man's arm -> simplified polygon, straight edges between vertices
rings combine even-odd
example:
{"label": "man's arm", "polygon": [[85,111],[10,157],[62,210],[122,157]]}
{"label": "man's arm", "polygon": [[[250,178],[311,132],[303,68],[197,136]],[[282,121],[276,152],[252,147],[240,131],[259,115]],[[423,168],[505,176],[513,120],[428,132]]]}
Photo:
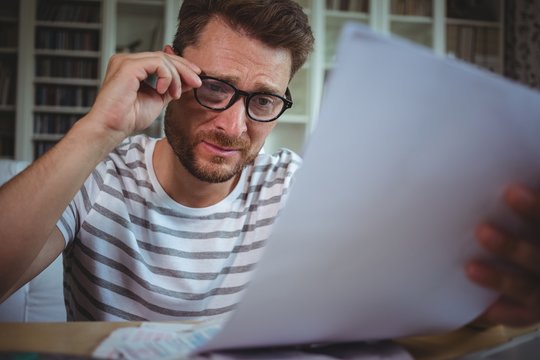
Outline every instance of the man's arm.
{"label": "man's arm", "polygon": [[[111,150],[128,136],[149,126],[169,102],[180,97],[183,92],[200,85],[199,68],[190,62],[167,51],[150,53],[114,55],[110,61],[103,85],[90,112],[76,123],[59,143],[0,189],[0,207],[2,211],[0,218],[0,295],[2,299],[21,283],[22,277],[30,279],[46,267],[51,259],[41,254],[58,255],[61,251],[55,225],[66,207],[94,168]],[[151,73],[157,76],[155,88],[146,85],[144,81]]]}
{"label": "man's arm", "polygon": [[12,287],[0,297],[0,304],[4,301],[16,291],[36,276],[48,266],[57,258],[64,248],[64,239],[62,234],[56,226],[51,235],[45,243],[43,247],[31,264]]}
{"label": "man's arm", "polygon": [[[115,145],[111,138],[82,118],[67,135],[52,149],[32,164],[27,169],[0,188],[0,205],[3,211],[0,221],[0,294],[4,294],[7,290],[11,289],[19,278],[29,267],[45,245],[45,240],[51,237],[56,223],[64,210],[95,166]],[[37,274],[49,264],[45,263],[42,267],[38,265]]]}

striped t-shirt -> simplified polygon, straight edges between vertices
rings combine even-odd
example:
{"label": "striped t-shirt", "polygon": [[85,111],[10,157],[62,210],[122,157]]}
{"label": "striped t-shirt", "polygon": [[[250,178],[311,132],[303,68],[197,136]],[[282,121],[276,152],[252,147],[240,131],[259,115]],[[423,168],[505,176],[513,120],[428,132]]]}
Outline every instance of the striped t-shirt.
{"label": "striped t-shirt", "polygon": [[66,240],[64,255],[64,290],[68,320],[104,320],[108,321],[141,320],[163,321],[184,319],[205,320],[230,312],[238,301],[261,254],[277,216],[284,204],[293,175],[300,165],[301,159],[291,151],[281,150],[274,155],[260,154],[253,164],[245,168],[237,185],[227,197],[215,205],[204,208],[189,208],[178,203],[168,196],[157,180],[152,163],[152,157],[156,140],[140,135],[128,139],[95,168],[66,210],[57,225]]}

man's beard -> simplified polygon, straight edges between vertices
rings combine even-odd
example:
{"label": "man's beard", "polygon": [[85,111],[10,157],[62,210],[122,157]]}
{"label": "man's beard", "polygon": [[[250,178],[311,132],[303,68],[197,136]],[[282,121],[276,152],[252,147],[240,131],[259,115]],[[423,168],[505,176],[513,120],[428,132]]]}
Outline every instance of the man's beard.
{"label": "man's beard", "polygon": [[[180,119],[172,119],[168,109],[165,115],[165,122],[164,129],[167,140],[181,164],[195,177],[200,180],[211,183],[216,183],[225,182],[231,179],[242,171],[245,166],[252,163],[258,154],[258,151],[250,152],[251,146],[249,139],[241,138],[232,138],[221,132],[215,131],[208,131],[197,133],[194,138],[190,139],[185,132],[181,132],[182,126],[175,126],[174,121],[183,121]],[[212,144],[225,148],[232,148],[237,149],[240,153],[240,158],[230,169],[227,163],[227,158],[218,155],[214,156],[210,159],[210,164],[202,164],[196,158],[194,152],[195,147],[205,139]]]}

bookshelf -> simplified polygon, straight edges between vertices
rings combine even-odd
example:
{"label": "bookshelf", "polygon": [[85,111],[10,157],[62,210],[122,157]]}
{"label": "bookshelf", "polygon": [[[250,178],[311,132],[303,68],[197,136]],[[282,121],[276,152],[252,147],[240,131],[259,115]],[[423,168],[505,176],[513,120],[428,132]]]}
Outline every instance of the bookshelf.
{"label": "bookshelf", "polygon": [[433,49],[437,54],[458,58],[493,72],[501,74],[503,73],[504,0],[390,0],[390,27],[382,29]]}
{"label": "bookshelf", "polygon": [[285,114],[269,137],[265,146],[267,152],[271,152],[280,147],[285,146],[301,153],[305,140],[315,125],[319,102],[327,73],[332,67],[338,37],[344,22],[353,21],[368,25],[375,30],[384,34],[401,37],[431,49],[435,53],[441,56],[455,57],[502,75],[503,69],[504,0],[303,0],[299,2],[309,16],[316,40],[315,50],[306,66],[302,69],[290,86],[295,106]]}
{"label": "bookshelf", "polygon": [[[30,161],[60,139],[73,123],[87,112],[101,83],[108,60],[114,52],[159,50],[173,39],[176,28],[176,20],[181,0],[19,0],[0,2],[0,85],[7,67],[12,90],[5,95],[0,88],[0,156]],[[296,0],[308,15],[315,37],[315,50],[290,84],[294,106],[282,116],[265,144],[265,150],[270,153],[281,147],[288,147],[301,154],[305,140],[315,126],[326,75],[332,67],[338,37],[342,27],[348,21],[356,21],[367,25],[379,32],[402,37],[432,49],[436,54],[459,58],[499,73],[503,70],[504,0]],[[146,133],[155,136],[163,135],[161,116]]]}
{"label": "bookshelf", "polygon": [[446,48],[448,54],[500,74],[503,72],[503,17],[504,5],[502,0],[481,1],[473,2],[464,5],[454,0],[448,0],[446,12],[447,13],[446,26]]}
{"label": "bookshelf", "polygon": [[[174,36],[180,2],[176,0],[21,0],[13,2],[4,1],[0,6],[1,41],[3,42],[5,23],[18,23],[18,34],[8,38],[18,40],[19,47],[0,45],[0,58],[4,64],[7,52],[12,53],[19,58],[13,61],[18,69],[16,84],[16,105],[0,106],[0,121],[9,115],[12,120],[0,122],[0,149],[10,144],[12,151],[0,153],[0,157],[10,157],[19,160],[32,161],[55,144],[77,120],[86,114],[93,103],[103,79],[109,58],[116,52],[158,50]],[[150,135],[162,136],[161,123],[160,119],[147,131]],[[21,3],[17,13],[8,19],[4,8],[11,8],[13,3]]]}
{"label": "bookshelf", "polygon": [[0,4],[0,158],[14,158],[15,152],[15,145],[16,99],[15,92],[17,79],[18,45],[18,33],[19,1],[13,1],[7,2],[5,1]]}
{"label": "bookshelf", "polygon": [[342,28],[345,23],[351,21],[359,22],[364,24],[369,25],[370,15],[370,4],[369,0],[326,0],[325,9],[325,48],[324,55],[326,68],[330,68],[333,63],[339,36]]}
{"label": "bookshelf", "polygon": [[405,0],[391,0],[390,5],[390,32],[408,39],[424,46],[434,48],[434,34],[433,30],[434,22],[434,5],[432,0],[419,0],[415,1]]}
{"label": "bookshelf", "polygon": [[34,69],[33,86],[34,90],[32,139],[33,143],[33,158],[37,158],[59,141],[76,120],[88,112],[95,99],[100,84],[101,62],[102,3],[97,0],[37,0],[35,4],[36,12],[34,27],[35,31],[34,46]]}

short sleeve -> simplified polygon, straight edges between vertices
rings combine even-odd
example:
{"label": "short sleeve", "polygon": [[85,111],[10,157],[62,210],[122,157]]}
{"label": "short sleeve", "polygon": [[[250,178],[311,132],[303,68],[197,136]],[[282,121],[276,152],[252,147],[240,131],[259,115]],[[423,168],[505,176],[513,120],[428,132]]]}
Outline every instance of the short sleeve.
{"label": "short sleeve", "polygon": [[79,215],[75,204],[75,200],[72,200],[61,216],[56,225],[62,234],[64,238],[65,243],[66,247],[71,241],[73,241],[77,232]]}
{"label": "short sleeve", "polygon": [[85,181],[79,190],[66,208],[57,222],[56,226],[62,234],[64,238],[66,246],[70,244],[76,237],[80,227],[92,205],[90,199],[94,199],[99,189],[94,179],[100,171],[106,171],[106,167],[105,162],[101,162],[92,173]]}

